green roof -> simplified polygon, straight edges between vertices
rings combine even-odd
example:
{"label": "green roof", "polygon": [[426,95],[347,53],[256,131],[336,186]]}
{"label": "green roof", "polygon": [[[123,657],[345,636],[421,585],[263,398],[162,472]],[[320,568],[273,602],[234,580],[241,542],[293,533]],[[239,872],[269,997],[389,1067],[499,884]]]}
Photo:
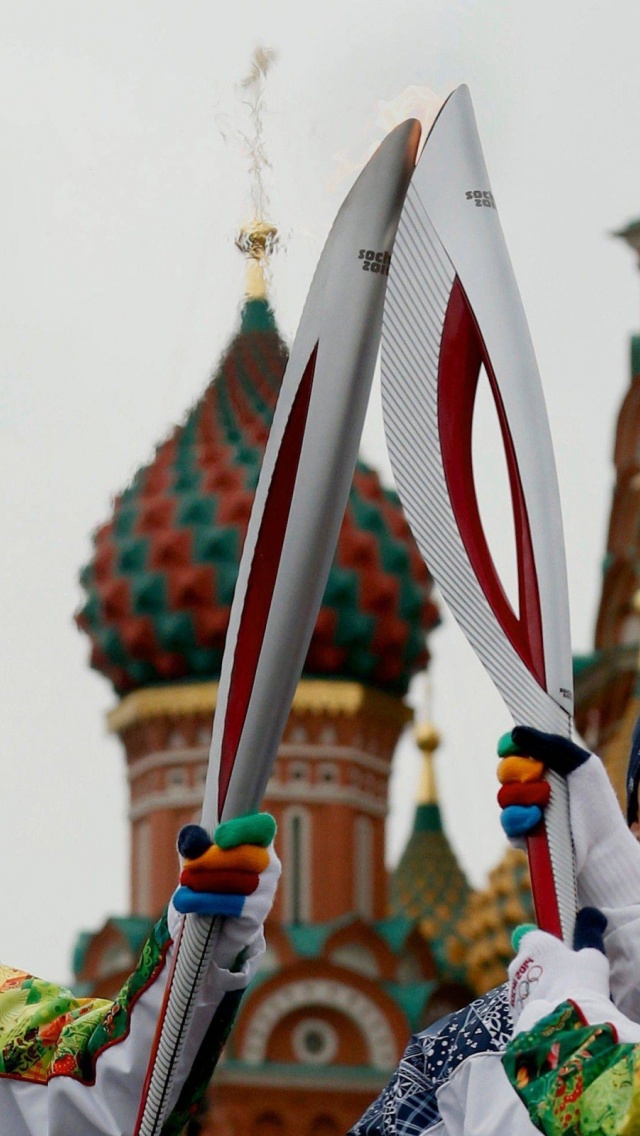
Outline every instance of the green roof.
{"label": "green roof", "polygon": [[[113,926],[122,934],[133,955],[137,958],[154,924],[154,920],[144,916],[110,916],[100,930],[108,926]],[[98,932],[92,931],[80,931],[77,936],[72,953],[72,967],[74,975],[78,975],[84,967],[87,951]],[[79,985],[74,988],[79,992]]]}
{"label": "green roof", "polygon": [[418,804],[415,814],[413,832],[428,832],[439,833],[443,831],[440,809],[438,803],[431,803],[427,804]]}
{"label": "green roof", "polygon": [[575,679],[587,671],[598,662],[601,657],[601,651],[595,650],[588,653],[573,655],[573,672]]}
{"label": "green roof", "polygon": [[415,926],[415,922],[401,915],[395,915],[380,921],[376,921],[373,925],[375,929],[393,953],[398,956],[403,949],[406,941]]}
{"label": "green roof", "polygon": [[108,920],[109,924],[115,926],[122,934],[133,953],[136,957],[142,949],[146,940],[156,921],[148,917],[131,915],[123,917],[113,916]]}
{"label": "green roof", "polygon": [[[316,958],[322,955],[327,940],[337,931],[359,920],[357,915],[347,915],[338,919],[322,923],[283,925],[283,929],[296,954],[302,957]],[[370,923],[372,928],[386,944],[394,955],[400,955],[409,935],[415,926],[415,922],[402,916],[396,916]]]}
{"label": "green roof", "polygon": [[386,981],[382,983],[384,989],[400,1008],[406,1016],[410,1024],[412,1031],[416,1032],[420,1027],[422,1022],[424,1009],[433,990],[439,984],[435,981],[414,982],[409,984]]}
{"label": "green roof", "polygon": [[94,932],[82,931],[78,933],[73,949],[72,956],[72,968],[74,975],[78,975],[83,968],[87,951],[94,935]]}
{"label": "green roof", "polygon": [[283,928],[296,954],[302,957],[316,958],[321,955],[325,944],[330,935],[340,926],[342,921],[336,921],[328,923],[298,924],[285,925]]}

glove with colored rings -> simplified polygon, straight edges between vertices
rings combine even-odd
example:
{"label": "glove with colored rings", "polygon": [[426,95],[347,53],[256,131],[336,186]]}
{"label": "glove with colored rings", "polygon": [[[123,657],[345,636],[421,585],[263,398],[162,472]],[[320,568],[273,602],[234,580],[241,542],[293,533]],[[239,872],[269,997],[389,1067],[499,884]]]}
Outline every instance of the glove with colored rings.
{"label": "glove with colored rings", "polygon": [[579,902],[581,906],[592,906],[607,910],[640,904],[640,846],[628,829],[603,763],[600,758],[565,738],[519,725],[500,740],[498,775],[502,783],[498,799],[503,810],[502,825],[512,844],[518,846],[523,836],[532,831],[541,819],[550,792],[543,780],[545,770],[550,769],[566,778],[569,800],[570,825],[575,858]]}
{"label": "glove with colored rings", "polygon": [[515,843],[532,831],[542,819],[544,809],[550,798],[550,786],[544,778],[546,770],[550,769],[566,777],[582,765],[591,757],[590,753],[566,738],[556,735],[547,734],[529,727],[517,726],[500,738],[498,745],[499,762],[497,772],[501,786],[498,796],[498,802],[502,810],[501,819],[502,826],[509,839]]}
{"label": "glove with colored rings", "polygon": [[180,913],[210,916],[252,917],[251,923],[261,924],[272,904],[280,871],[280,864],[273,847],[276,825],[274,818],[268,813],[256,813],[219,824],[212,841],[205,830],[198,825],[188,825],[182,828],[177,839],[181,865],[180,884],[173,897],[173,904]]}
{"label": "glove with colored rings", "polygon": [[577,914],[573,951],[553,936],[543,932],[533,925],[522,925],[513,932],[512,943],[517,955],[509,967],[508,993],[511,1013],[516,1033],[527,1032],[559,1006],[569,1001],[573,1003],[584,1023],[613,1025],[619,1041],[633,1043],[640,1041],[640,1026],[620,1012],[609,998],[610,970],[604,950],[604,936],[607,920],[599,908],[582,908]]}

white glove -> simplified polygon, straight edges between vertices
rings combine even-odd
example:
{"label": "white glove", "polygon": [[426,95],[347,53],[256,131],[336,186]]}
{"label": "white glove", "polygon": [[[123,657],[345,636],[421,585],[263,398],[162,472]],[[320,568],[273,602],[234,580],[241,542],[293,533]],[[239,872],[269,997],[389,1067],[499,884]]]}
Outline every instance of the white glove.
{"label": "white glove", "polygon": [[184,826],[177,838],[181,864],[180,886],[173,895],[173,906],[180,913],[206,917],[224,916],[218,932],[215,959],[218,966],[225,968],[232,967],[241,953],[246,957],[261,953],[264,942],[262,927],[273,903],[282,866],[274,848],[275,820],[268,814],[260,813],[238,818],[218,826],[212,841],[204,829],[197,825]]}
{"label": "white glove", "polygon": [[592,947],[576,951],[571,950],[555,937],[536,929],[525,933],[520,941],[518,953],[509,968],[509,999],[515,1034],[529,1031],[542,1018],[549,1014],[560,1004],[569,1000],[573,1002],[589,1024],[601,1024],[607,1022],[613,1025],[621,1042],[640,1042],[640,1027],[622,1014],[611,1001],[609,995],[609,965],[605,955]]}
{"label": "white glove", "polygon": [[230,967],[241,952],[262,945],[264,939],[263,925],[273,905],[282,868],[273,843],[267,849],[269,856],[269,864],[261,873],[257,889],[251,894],[246,896],[241,914],[237,916],[229,916],[224,919],[220,934],[219,945],[216,951],[216,959],[219,966]]}
{"label": "white glove", "polygon": [[600,908],[623,908],[640,903],[640,846],[627,827],[602,761],[566,738],[549,734],[524,726],[518,726],[500,739],[498,750],[502,759],[497,774],[504,783],[498,799],[504,810],[502,818],[503,827],[514,843],[538,822],[544,808],[545,783],[541,779],[545,766],[565,777],[569,796],[571,830],[575,850],[579,905]]}

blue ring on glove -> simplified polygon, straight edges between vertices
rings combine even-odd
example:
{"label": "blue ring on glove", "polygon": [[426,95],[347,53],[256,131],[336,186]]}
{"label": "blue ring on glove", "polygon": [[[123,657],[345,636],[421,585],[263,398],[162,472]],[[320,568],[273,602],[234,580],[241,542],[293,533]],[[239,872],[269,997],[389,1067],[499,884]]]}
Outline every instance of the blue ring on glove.
{"label": "blue ring on glove", "polygon": [[542,811],[537,805],[525,806],[514,804],[505,808],[501,815],[501,824],[507,836],[511,838],[522,836],[530,832],[542,819]]}
{"label": "blue ring on glove", "polygon": [[216,915],[237,917],[241,915],[246,897],[242,895],[205,892],[197,892],[187,886],[180,886],[173,895],[173,904],[178,911],[183,914],[196,914],[210,916]]}

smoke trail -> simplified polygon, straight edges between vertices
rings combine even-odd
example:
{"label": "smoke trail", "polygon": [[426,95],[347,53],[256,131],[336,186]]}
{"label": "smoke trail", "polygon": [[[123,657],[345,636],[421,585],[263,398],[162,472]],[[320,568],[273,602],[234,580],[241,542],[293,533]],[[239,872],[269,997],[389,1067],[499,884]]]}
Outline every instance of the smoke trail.
{"label": "smoke trail", "polygon": [[263,179],[263,171],[271,166],[264,146],[263,99],[267,76],[277,57],[275,50],[259,45],[253,53],[249,72],[239,85],[245,96],[243,101],[248,108],[253,129],[252,134],[240,132],[246,146],[251,178],[251,195],[254,211],[254,217],[258,220],[264,220],[268,212],[269,202]]}

